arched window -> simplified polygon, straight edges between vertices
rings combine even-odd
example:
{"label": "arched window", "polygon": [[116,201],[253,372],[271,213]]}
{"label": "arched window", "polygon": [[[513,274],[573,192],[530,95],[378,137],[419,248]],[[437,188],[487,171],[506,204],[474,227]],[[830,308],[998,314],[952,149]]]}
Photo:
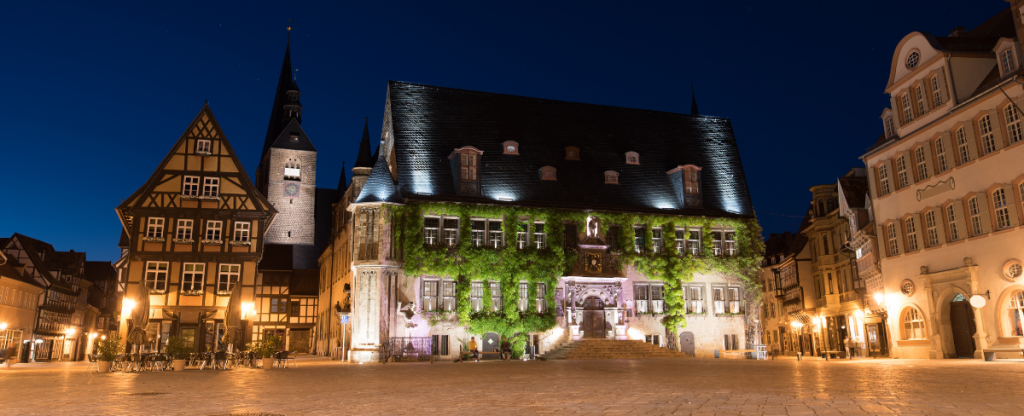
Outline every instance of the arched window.
{"label": "arched window", "polygon": [[829,255],[830,253],[830,248],[829,244],[828,237],[827,235],[823,235],[823,250],[825,255]]}
{"label": "arched window", "polygon": [[926,339],[924,321],[921,313],[915,307],[907,307],[903,312],[901,321],[902,329],[902,339],[907,340],[922,339]]}
{"label": "arched window", "polygon": [[818,216],[825,216],[825,209],[823,200],[818,200]]}
{"label": "arched window", "polygon": [[299,162],[295,159],[288,159],[285,164],[284,173],[284,180],[300,180],[301,174]]}
{"label": "arched window", "polygon": [[835,208],[835,199],[831,199],[830,197],[827,202],[827,213],[833,211]]}
{"label": "arched window", "polygon": [[1014,336],[1019,337],[1024,336],[1024,291],[1016,291],[1011,297],[1006,311],[1009,325],[1009,336]]}

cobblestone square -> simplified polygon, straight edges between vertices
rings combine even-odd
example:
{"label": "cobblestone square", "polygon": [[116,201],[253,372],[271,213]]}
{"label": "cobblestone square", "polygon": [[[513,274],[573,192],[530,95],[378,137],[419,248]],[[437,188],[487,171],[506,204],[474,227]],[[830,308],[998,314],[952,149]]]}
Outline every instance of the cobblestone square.
{"label": "cobblestone square", "polygon": [[299,368],[264,370],[251,369],[102,374],[88,373],[82,364],[19,364],[12,370],[0,370],[0,401],[5,415],[106,414],[198,415],[262,413],[291,415],[342,414],[724,414],[953,414],[1024,415],[1024,361],[985,362],[977,360],[877,360],[833,361],[783,359],[772,361],[691,359],[604,360],[456,363],[346,364],[324,360],[299,359]]}

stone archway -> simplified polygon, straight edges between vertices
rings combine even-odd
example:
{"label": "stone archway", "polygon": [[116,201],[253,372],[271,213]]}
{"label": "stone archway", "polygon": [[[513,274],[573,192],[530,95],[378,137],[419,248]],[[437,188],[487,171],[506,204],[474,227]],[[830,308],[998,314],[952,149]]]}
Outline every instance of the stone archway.
{"label": "stone archway", "polygon": [[[939,345],[941,349],[942,358],[957,358],[957,345],[955,340],[954,327],[951,317],[953,302],[958,296],[968,299],[971,298],[967,291],[957,285],[952,285],[938,294],[934,300],[935,304],[933,320],[934,327],[933,331],[939,335]],[[972,339],[976,330],[972,324],[969,330],[969,335]],[[961,332],[968,329],[962,328],[962,323],[958,323],[957,328]],[[961,304],[957,309],[964,308]],[[971,318],[973,321],[973,312],[972,310]]]}

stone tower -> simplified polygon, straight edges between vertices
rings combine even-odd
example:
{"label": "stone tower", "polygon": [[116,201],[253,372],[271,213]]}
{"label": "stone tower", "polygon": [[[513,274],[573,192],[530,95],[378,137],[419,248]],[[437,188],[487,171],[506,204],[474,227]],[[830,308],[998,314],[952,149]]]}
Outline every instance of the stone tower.
{"label": "stone tower", "polygon": [[313,245],[315,228],[314,214],[316,187],[316,162],[317,152],[301,126],[302,106],[300,102],[300,92],[293,74],[290,59],[290,33],[284,57],[260,162],[256,172],[256,186],[279,213],[266,233],[266,244]]}

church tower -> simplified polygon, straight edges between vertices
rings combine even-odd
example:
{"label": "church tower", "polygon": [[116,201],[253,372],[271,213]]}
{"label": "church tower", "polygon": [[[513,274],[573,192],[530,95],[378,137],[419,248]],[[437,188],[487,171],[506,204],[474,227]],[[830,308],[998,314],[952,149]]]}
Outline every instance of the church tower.
{"label": "church tower", "polygon": [[260,161],[256,173],[256,187],[270,202],[279,213],[265,235],[267,244],[313,245],[315,232],[314,212],[316,189],[316,162],[317,152],[301,126],[302,106],[300,102],[300,92],[290,61],[290,26],[288,40]]}

